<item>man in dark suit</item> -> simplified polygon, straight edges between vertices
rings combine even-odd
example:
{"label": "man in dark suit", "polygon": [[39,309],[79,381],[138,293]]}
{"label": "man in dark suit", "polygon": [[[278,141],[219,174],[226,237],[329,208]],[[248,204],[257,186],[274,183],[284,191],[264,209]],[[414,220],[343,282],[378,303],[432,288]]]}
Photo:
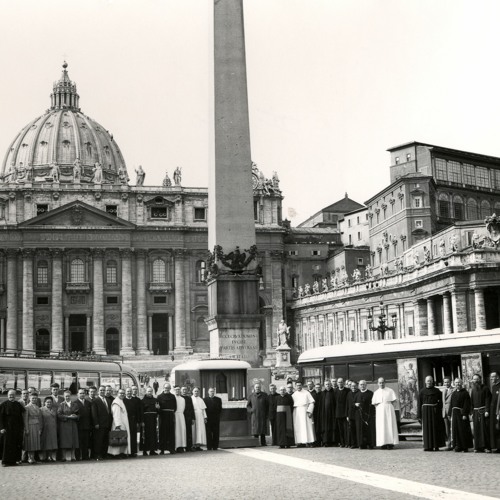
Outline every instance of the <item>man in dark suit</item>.
{"label": "man in dark suit", "polygon": [[219,446],[219,436],[220,420],[222,409],[222,401],[219,397],[215,396],[215,388],[209,388],[208,393],[208,397],[204,398],[206,406],[207,421],[206,425],[207,441],[207,450],[217,450]]}
{"label": "man in dark suit", "polygon": [[56,412],[58,407],[63,401],[64,403],[64,397],[59,395],[59,391],[60,387],[58,383],[52,383],[50,387],[51,392],[51,396],[53,400],[53,406],[56,410]]}
{"label": "man in dark suit", "polygon": [[278,441],[277,442],[276,419],[276,414],[278,398],[281,396],[277,393],[276,384],[269,384],[269,396],[268,394],[269,401],[269,420],[271,428],[272,440],[272,445],[277,445]]}
{"label": "man in dark suit", "polygon": [[94,439],[94,449],[95,457],[97,461],[103,460],[107,454],[109,436],[109,432],[111,428],[112,420],[111,408],[105,396],[105,387],[101,386],[98,391],[99,393],[92,405],[92,422],[94,427],[93,431]]}
{"label": "man in dark suit", "polygon": [[82,388],[78,390],[78,396],[75,404],[77,405],[79,418],[77,422],[79,448],[76,455],[77,460],[89,460],[90,434],[92,425],[91,404],[86,398],[85,390]]}
{"label": "man in dark suit", "polygon": [[137,432],[142,422],[142,408],[140,399],[132,397],[132,388],[128,387],[125,392],[125,398],[123,401],[127,411],[127,415],[128,419],[131,443],[131,457],[137,457]]}
{"label": "man in dark suit", "polygon": [[195,420],[194,409],[192,399],[188,394],[187,387],[181,387],[181,395],[185,400],[186,404],[185,406],[184,415],[186,426],[186,433],[187,451],[192,451],[193,444],[192,439],[192,427]]}
{"label": "man in dark suit", "polygon": [[344,379],[339,377],[337,381],[338,387],[334,390],[335,406],[335,419],[336,433],[340,443],[340,447],[347,447],[349,442],[348,429],[348,422],[347,418],[348,414],[347,400],[347,396],[351,391],[344,384]]}
{"label": "man in dark suit", "polygon": [[[91,427],[89,433],[90,456],[91,459],[95,459],[94,445],[93,432],[94,426],[92,420],[92,407],[91,410]],[[92,386],[88,388],[88,394],[87,401],[90,403],[91,407],[97,397],[97,393],[98,391],[97,387],[93,386]]]}
{"label": "man in dark suit", "polygon": [[111,385],[106,385],[105,388],[105,397],[108,402],[109,408],[111,408],[111,406],[115,398],[113,395],[113,389]]}

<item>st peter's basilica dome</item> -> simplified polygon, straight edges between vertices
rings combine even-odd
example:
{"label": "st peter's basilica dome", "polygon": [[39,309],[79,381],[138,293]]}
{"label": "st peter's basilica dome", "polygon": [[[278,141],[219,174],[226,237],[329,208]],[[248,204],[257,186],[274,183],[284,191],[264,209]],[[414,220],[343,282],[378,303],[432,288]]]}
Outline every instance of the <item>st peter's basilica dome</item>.
{"label": "st peter's basilica dome", "polygon": [[[65,61],[61,78],[54,84],[51,96],[51,107],[43,115],[36,118],[23,128],[11,143],[1,166],[0,177],[7,183],[29,183],[52,182],[68,183],[75,182],[88,183],[93,182],[106,183],[119,183],[128,180],[125,162],[119,147],[108,130],[81,112],[76,84],[69,79]],[[100,170],[96,178],[96,170]]]}

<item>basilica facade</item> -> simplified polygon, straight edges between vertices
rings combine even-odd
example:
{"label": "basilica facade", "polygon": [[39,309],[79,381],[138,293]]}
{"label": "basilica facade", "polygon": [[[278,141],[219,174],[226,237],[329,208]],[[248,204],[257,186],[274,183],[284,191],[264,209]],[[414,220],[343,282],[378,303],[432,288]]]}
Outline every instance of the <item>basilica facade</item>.
{"label": "basilica facade", "polygon": [[[76,84],[70,80],[65,62],[61,77],[53,86],[50,108],[23,128],[11,143],[1,166],[0,203],[1,272],[0,307],[0,349],[5,352],[23,352],[41,355],[73,351],[126,356],[144,356],[160,354],[205,354],[209,352],[209,333],[205,322],[208,312],[206,284],[208,189],[183,187],[181,169],[176,169],[171,180],[167,175],[162,186],[145,186],[145,171],[138,166],[133,186],[121,150],[107,129],[81,111]],[[284,312],[283,275],[283,227],[281,219],[281,194],[277,174],[268,180],[254,164],[253,178],[256,237],[262,274],[260,290],[261,322],[259,345],[262,359],[273,355],[274,333]]]}

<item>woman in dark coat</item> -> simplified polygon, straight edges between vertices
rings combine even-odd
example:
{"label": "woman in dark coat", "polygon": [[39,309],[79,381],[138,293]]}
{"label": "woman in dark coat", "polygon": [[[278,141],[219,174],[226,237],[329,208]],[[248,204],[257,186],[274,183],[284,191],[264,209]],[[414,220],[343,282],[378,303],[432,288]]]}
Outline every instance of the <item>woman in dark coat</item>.
{"label": "woman in dark coat", "polygon": [[8,391],[8,399],[0,405],[0,454],[2,461],[2,466],[4,467],[16,465],[21,462],[24,431],[24,416],[25,409],[22,404],[15,400],[16,394],[15,390]]}
{"label": "woman in dark coat", "polygon": [[58,448],[57,435],[57,411],[54,405],[53,398],[50,396],[44,399],[44,405],[41,409],[41,414],[43,425],[41,437],[41,448],[40,457],[42,461],[56,461],[56,452]]}
{"label": "woman in dark coat", "polygon": [[62,451],[63,461],[76,461],[75,450],[79,447],[77,422],[78,418],[78,405],[73,401],[71,401],[71,392],[67,389],[64,393],[64,401],[59,406],[57,412],[59,424],[59,447]]}

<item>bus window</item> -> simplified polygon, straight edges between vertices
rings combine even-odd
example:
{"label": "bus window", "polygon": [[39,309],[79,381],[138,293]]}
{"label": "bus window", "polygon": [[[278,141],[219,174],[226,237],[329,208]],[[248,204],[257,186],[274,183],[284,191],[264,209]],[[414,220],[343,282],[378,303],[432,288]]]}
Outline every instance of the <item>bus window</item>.
{"label": "bus window", "polygon": [[130,375],[123,373],[122,372],[121,381],[121,388],[124,389],[131,387],[136,384],[134,382],[134,381]]}
{"label": "bus window", "polygon": [[94,386],[99,387],[98,373],[94,372],[78,372],[78,389],[82,388],[88,390],[89,387]]}
{"label": "bus window", "polygon": [[374,381],[377,381],[378,378],[383,377],[386,381],[391,380],[398,380],[397,371],[397,366],[396,361],[380,361],[373,363],[374,371]]}
{"label": "bus window", "polygon": [[61,391],[68,389],[71,391],[71,394],[77,394],[77,376],[75,372],[54,372],[54,383],[59,384]]}
{"label": "bus window", "polygon": [[331,367],[332,368],[330,378],[331,379],[335,378],[336,379],[340,378],[347,379],[348,372],[347,371],[347,365],[345,364],[336,364]]}
{"label": "bus window", "polygon": [[16,370],[0,370],[0,381],[1,393],[5,394],[11,389],[15,389],[18,394],[21,390],[26,389],[26,374],[24,371]]}
{"label": "bus window", "polygon": [[373,380],[372,362],[368,362],[366,363],[349,363],[348,368],[349,375],[349,379],[356,381],[363,380],[367,380],[365,381],[369,382]]}
{"label": "bus window", "polygon": [[40,398],[50,395],[50,387],[53,373],[49,372],[31,371],[31,369],[28,373],[28,387],[35,387],[38,393]]}
{"label": "bus window", "polygon": [[109,385],[111,386],[113,390],[113,394],[116,395],[116,393],[120,386],[120,375],[116,374],[102,373],[101,376],[101,385],[105,386]]}
{"label": "bus window", "polygon": [[302,376],[304,384],[305,383],[309,381],[311,381],[315,383],[321,383],[322,377],[322,368],[320,367],[304,367],[302,371]]}

